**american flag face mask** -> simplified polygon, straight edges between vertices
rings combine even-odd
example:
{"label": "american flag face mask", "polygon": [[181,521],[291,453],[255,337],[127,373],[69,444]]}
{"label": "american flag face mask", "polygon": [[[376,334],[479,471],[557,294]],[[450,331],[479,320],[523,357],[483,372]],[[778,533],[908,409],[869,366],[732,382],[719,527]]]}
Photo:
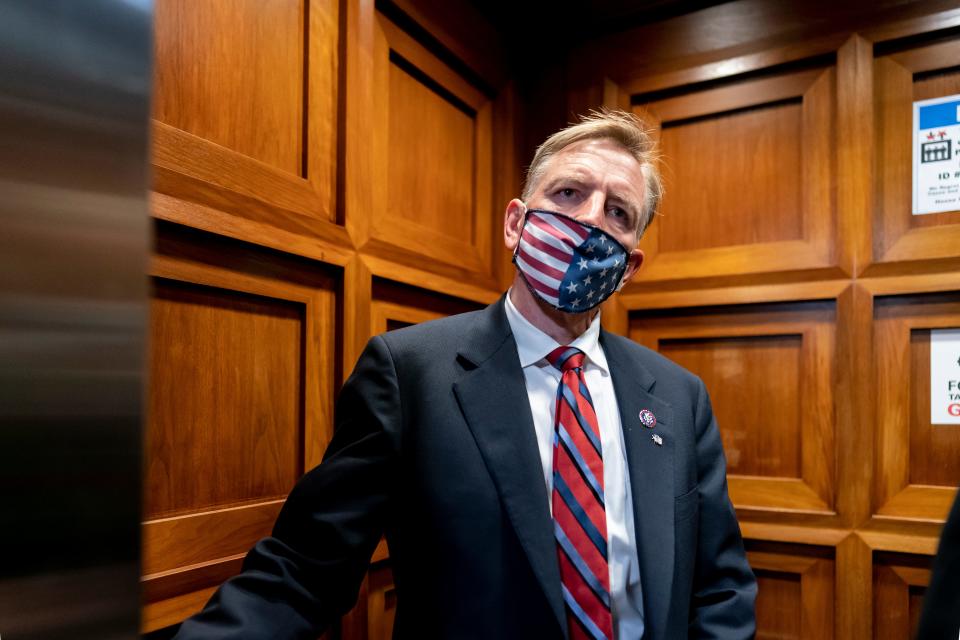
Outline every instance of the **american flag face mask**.
{"label": "american flag face mask", "polygon": [[592,225],[588,225],[560,213],[534,209],[527,211],[519,243],[512,258],[529,289],[537,296],[556,309],[570,313],[579,313],[595,308],[620,288],[627,264],[628,251],[608,233]]}

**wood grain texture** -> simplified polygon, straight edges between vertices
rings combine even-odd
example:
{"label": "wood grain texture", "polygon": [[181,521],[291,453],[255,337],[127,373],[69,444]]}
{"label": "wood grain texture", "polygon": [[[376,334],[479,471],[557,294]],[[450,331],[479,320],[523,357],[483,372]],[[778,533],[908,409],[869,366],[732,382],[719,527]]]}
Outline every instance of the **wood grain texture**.
{"label": "wood grain texture", "polygon": [[[801,106],[797,103],[720,116],[664,129],[661,136],[662,151],[671,168],[673,187],[663,201],[660,235],[660,250],[666,252],[799,239],[801,235],[800,159]],[[742,181],[746,178],[750,185],[746,188]]]}
{"label": "wood grain texture", "polygon": [[960,211],[912,216],[912,101],[956,94],[960,89],[960,75],[949,62],[960,52],[960,40],[956,39],[877,58],[874,67],[877,86],[877,163],[878,169],[875,248],[883,262],[895,263],[937,259],[957,259],[960,255]]}
{"label": "wood grain texture", "polygon": [[872,550],[857,534],[850,534],[836,547],[837,595],[836,638],[870,638],[872,631],[873,590],[872,575]]}
{"label": "wood grain texture", "polygon": [[463,222],[472,218],[474,191],[472,178],[474,171],[474,122],[472,118],[395,64],[390,64],[389,79],[390,110],[388,155],[392,158],[388,179],[388,207],[385,215],[405,219],[436,230],[443,235],[460,238],[466,232],[466,241],[472,241],[471,226]]}
{"label": "wood grain texture", "polygon": [[[797,270],[828,269],[834,264],[835,198],[833,193],[835,156],[832,140],[835,123],[835,71],[829,67],[688,92],[635,106],[634,112],[656,130],[667,167],[666,177],[667,191],[660,211],[640,244],[649,261],[633,289],[645,282]],[[673,120],[669,117],[682,116],[687,119]]]}
{"label": "wood grain texture", "polygon": [[299,475],[300,435],[302,418],[301,379],[303,367],[303,308],[290,303],[184,285],[165,280],[155,281],[152,311],[150,422],[147,429],[146,516],[152,518],[243,501],[284,496]]}
{"label": "wood grain texture", "polygon": [[303,104],[304,0],[272,0],[266,3],[257,0],[211,1],[198,4],[181,0],[164,0],[157,3],[155,18],[155,84],[154,117],[160,121],[293,174],[301,175]]}
{"label": "wood grain texture", "polygon": [[832,549],[786,545],[751,541],[747,545],[747,558],[758,578],[757,619],[757,638],[834,638],[834,581],[835,565]]}
{"label": "wood grain texture", "polygon": [[834,496],[834,409],[832,404],[834,309],[830,303],[815,302],[784,305],[757,305],[750,307],[693,309],[633,314],[629,337],[670,357],[702,378],[710,392],[728,459],[731,495],[737,509],[768,509],[831,513]]}
{"label": "wood grain texture", "polygon": [[913,637],[918,623],[923,594],[930,578],[929,558],[899,554],[880,553],[876,555],[873,578],[875,595],[874,620],[874,638],[878,640],[895,639]]}
{"label": "wood grain texture", "polygon": [[872,43],[855,34],[838,51],[837,74],[837,170],[844,179],[837,182],[838,216],[838,251],[840,264],[849,275],[861,274],[873,259],[870,237],[870,219],[873,203],[873,190],[871,182],[871,162],[874,152],[873,123],[873,70]]}
{"label": "wood grain texture", "polygon": [[949,510],[949,500],[960,476],[956,461],[960,445],[960,433],[949,427],[935,427],[930,425],[929,392],[929,329],[960,327],[960,297],[955,292],[925,295],[895,296],[878,299],[875,305],[874,346],[876,357],[875,373],[877,397],[877,470],[874,486],[877,513],[884,516],[912,519],[942,521]]}
{"label": "wood grain texture", "polygon": [[[800,386],[802,337],[798,335],[766,335],[742,338],[678,339],[660,339],[659,352],[689,370],[697,373],[712,392],[714,412],[723,428],[722,433],[729,474],[791,478],[800,478],[801,433],[800,428]],[[775,406],[776,421],[768,409]],[[756,397],[764,397],[764,403],[755,402]]]}

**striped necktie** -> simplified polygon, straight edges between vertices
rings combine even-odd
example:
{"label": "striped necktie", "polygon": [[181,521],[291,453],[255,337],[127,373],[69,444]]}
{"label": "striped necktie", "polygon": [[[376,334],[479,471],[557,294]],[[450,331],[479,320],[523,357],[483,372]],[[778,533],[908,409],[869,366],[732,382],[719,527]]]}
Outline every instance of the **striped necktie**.
{"label": "striped necktie", "polygon": [[598,421],[583,375],[584,352],[572,347],[562,346],[551,352],[546,359],[562,373],[557,398],[555,419],[552,502],[555,536],[570,639],[613,639],[610,598],[602,452]]}

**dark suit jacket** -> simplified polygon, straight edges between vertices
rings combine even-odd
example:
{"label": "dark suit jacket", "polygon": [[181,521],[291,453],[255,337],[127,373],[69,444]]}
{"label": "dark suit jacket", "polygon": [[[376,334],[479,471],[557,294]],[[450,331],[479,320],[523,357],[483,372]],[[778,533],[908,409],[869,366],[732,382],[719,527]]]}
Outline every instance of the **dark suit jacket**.
{"label": "dark suit jacket", "polygon": [[[311,638],[352,606],[373,549],[384,531],[389,544],[398,598],[394,638],[560,639],[567,631],[552,524],[523,374],[501,300],[485,309],[388,333],[371,340],[342,391],[337,407],[336,432],[322,464],[305,475],[291,493],[269,538],[262,539],[246,557],[243,572],[223,585],[200,614],[184,623],[177,638]],[[602,332],[600,340],[606,353],[621,414],[632,491],[647,639],[746,638],[753,636],[756,583],[745,558],[740,532],[728,497],[721,440],[702,381],[664,358],[622,337]],[[638,413],[647,408],[658,417],[653,430],[640,425]],[[662,436],[662,446],[652,442],[652,433]]]}
{"label": "dark suit jacket", "polygon": [[934,560],[931,578],[925,597],[917,635],[917,640],[956,640],[960,635],[960,494],[958,494],[942,532],[938,552]]}

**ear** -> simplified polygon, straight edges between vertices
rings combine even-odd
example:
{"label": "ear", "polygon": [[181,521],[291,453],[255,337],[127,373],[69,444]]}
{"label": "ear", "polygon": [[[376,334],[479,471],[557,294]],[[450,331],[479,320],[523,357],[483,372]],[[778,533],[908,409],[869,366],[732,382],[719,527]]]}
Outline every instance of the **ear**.
{"label": "ear", "polygon": [[639,270],[644,258],[644,252],[638,248],[634,248],[629,254],[627,260],[627,267],[623,278],[621,282],[621,287],[625,286],[634,276]]}
{"label": "ear", "polygon": [[505,212],[504,225],[504,240],[506,248],[512,253],[519,243],[523,224],[527,208],[521,200],[514,198],[508,204]]}

